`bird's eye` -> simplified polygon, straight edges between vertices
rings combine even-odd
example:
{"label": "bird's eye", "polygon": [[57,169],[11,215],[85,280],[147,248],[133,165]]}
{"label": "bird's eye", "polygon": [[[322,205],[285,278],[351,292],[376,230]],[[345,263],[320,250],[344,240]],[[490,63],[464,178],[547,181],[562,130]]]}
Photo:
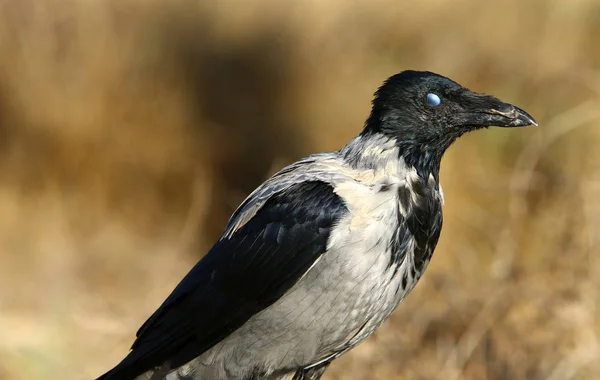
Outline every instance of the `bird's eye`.
{"label": "bird's eye", "polygon": [[427,93],[427,105],[431,107],[436,107],[440,105],[441,104],[441,100],[439,96],[433,93],[429,93],[428,95]]}

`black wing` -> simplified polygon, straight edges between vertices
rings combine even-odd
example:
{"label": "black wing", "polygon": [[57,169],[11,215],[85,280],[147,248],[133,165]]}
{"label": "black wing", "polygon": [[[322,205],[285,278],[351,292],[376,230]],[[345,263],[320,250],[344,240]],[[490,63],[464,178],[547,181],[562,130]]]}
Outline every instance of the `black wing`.
{"label": "black wing", "polygon": [[275,302],[306,272],[319,256],[325,252],[329,235],[336,222],[348,211],[345,204],[329,184],[319,181],[311,181],[293,185],[269,198],[253,217],[229,237],[219,240],[208,253],[185,277],[160,307],[139,330],[130,353],[119,365],[98,379],[131,379],[155,367],[168,363],[172,369],[183,365],[207,350],[241,326],[252,316]]}

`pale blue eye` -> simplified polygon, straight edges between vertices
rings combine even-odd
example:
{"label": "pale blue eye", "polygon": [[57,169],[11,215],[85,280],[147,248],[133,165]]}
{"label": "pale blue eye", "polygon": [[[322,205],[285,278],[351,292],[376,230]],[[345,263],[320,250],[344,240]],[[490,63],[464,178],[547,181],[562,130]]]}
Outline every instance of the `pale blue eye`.
{"label": "pale blue eye", "polygon": [[441,104],[441,100],[439,96],[435,94],[431,93],[430,93],[428,94],[427,95],[427,105],[431,107],[436,107],[440,105]]}

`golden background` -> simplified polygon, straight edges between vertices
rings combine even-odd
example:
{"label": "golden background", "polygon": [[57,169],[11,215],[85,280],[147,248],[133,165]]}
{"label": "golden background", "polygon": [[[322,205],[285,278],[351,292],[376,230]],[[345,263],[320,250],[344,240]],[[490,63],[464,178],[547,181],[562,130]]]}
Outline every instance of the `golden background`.
{"label": "golden background", "polygon": [[409,68],[439,72],[476,91],[490,93],[530,111],[541,126],[522,129],[491,129],[465,136],[448,150],[441,169],[446,200],[444,229],[433,262],[419,285],[375,336],[333,364],[324,379],[480,380],[543,379],[600,379],[600,260],[599,256],[600,197],[600,2],[592,0],[317,1],[51,0],[0,0],[0,379],[91,379],[115,365],[126,353],[138,328],[218,236],[231,212],[250,191],[280,167],[312,152],[338,149],[361,129],[375,88],[390,74]]}

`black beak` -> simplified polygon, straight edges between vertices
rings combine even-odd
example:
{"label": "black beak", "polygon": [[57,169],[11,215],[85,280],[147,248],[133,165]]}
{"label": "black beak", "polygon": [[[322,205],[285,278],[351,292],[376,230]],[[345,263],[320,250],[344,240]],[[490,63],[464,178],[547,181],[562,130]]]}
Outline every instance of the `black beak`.
{"label": "black beak", "polygon": [[522,109],[509,103],[505,103],[494,97],[487,95],[468,92],[462,96],[466,105],[464,112],[460,113],[461,124],[479,127],[493,126],[502,127],[519,127],[531,125],[538,125],[534,118],[528,113]]}

